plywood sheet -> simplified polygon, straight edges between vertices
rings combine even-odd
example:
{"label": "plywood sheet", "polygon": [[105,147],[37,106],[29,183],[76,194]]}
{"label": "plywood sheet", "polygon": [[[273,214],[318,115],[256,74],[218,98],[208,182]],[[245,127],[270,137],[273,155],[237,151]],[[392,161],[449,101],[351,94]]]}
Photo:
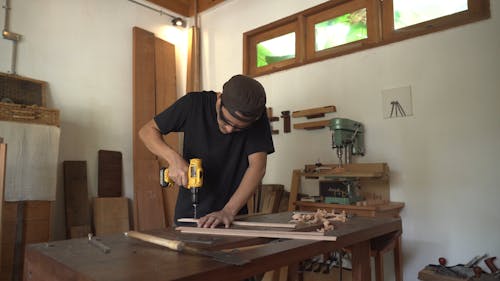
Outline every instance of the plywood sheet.
{"label": "plywood sheet", "polygon": [[122,197],[122,153],[118,151],[98,150],[98,197]]}

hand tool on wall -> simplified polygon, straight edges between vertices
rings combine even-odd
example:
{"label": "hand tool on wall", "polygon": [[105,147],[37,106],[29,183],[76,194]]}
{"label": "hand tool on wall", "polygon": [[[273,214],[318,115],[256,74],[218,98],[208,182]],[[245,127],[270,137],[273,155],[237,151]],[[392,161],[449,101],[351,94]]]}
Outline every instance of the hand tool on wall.
{"label": "hand tool on wall", "polygon": [[[197,218],[197,208],[199,204],[199,199],[198,192],[199,188],[201,188],[203,184],[203,175],[202,160],[198,158],[194,158],[190,160],[188,171],[188,185],[185,187],[191,191],[191,197],[193,209],[193,218]],[[168,168],[160,168],[160,185],[163,187],[170,187],[174,185],[174,181],[169,177],[169,173]]]}
{"label": "hand tool on wall", "polygon": [[240,257],[233,252],[228,253],[219,251],[210,251],[196,248],[188,246],[182,241],[172,240],[151,235],[135,231],[128,231],[130,232],[125,232],[125,236],[130,237],[147,242],[166,247],[170,249],[178,252],[211,257],[218,261],[229,264],[236,265],[242,265],[247,263],[250,261]]}
{"label": "hand tool on wall", "polygon": [[289,133],[291,131],[290,118],[290,111],[282,111],[281,114],[281,118],[283,118],[284,122],[283,124],[284,128],[284,133]]}

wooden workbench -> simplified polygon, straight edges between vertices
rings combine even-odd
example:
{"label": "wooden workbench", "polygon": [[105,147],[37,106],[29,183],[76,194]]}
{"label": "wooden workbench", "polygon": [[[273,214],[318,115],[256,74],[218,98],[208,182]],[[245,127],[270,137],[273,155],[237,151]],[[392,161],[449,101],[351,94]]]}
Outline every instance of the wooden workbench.
{"label": "wooden workbench", "polygon": [[[274,240],[261,247],[255,247],[236,253],[251,261],[245,265],[239,266],[225,264],[206,257],[179,253],[151,244],[121,235],[105,236],[100,239],[112,251],[107,254],[88,243],[87,239],[75,239],[29,245],[26,250],[24,280],[82,280],[108,281],[121,280],[201,280],[205,281],[216,280],[240,280],[290,264],[294,264],[316,255],[347,247],[352,248],[352,280],[361,281],[369,281],[371,277],[370,262],[370,239],[391,234],[402,229],[401,219],[397,218],[381,218],[353,217],[347,223],[335,222],[336,228],[330,235],[337,236],[337,241],[333,242],[304,240]],[[180,233],[171,228],[147,232],[166,238],[184,240],[197,240],[204,243],[195,243],[189,244],[210,249],[232,248],[264,241],[263,239],[251,238],[189,234]],[[292,213],[279,213],[257,217],[260,221],[265,220],[287,222]]]}

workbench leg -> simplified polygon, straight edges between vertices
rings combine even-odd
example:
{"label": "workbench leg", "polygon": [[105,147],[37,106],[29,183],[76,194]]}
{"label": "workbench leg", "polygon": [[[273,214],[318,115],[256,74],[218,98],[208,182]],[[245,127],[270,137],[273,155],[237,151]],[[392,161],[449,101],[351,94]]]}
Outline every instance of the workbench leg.
{"label": "workbench leg", "polygon": [[289,264],[287,270],[286,278],[283,278],[284,273],[282,269],[280,276],[280,281],[299,281],[299,272],[298,274],[299,268],[299,263],[295,263],[293,264]]}
{"label": "workbench leg", "polygon": [[402,262],[402,235],[400,234],[399,236],[394,239],[396,239],[395,243],[394,252],[394,258],[395,276],[395,280],[398,281],[403,281]]}
{"label": "workbench leg", "polygon": [[371,281],[370,254],[370,240],[364,241],[354,245],[351,247],[352,255],[352,281]]}
{"label": "workbench leg", "polygon": [[292,179],[290,189],[289,202],[288,207],[288,211],[294,211],[295,209],[294,202],[297,201],[298,192],[301,180],[301,171],[299,170],[293,170],[292,175]]}

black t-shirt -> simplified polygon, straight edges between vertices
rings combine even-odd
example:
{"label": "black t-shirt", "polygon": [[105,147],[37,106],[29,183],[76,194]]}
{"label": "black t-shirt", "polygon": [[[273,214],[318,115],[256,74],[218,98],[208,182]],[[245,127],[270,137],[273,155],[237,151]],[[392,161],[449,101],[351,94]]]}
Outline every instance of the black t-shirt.
{"label": "black t-shirt", "polygon": [[[203,173],[203,185],[199,190],[198,217],[222,209],[237,189],[249,164],[248,155],[258,152],[274,153],[274,148],[268,119],[264,111],[261,118],[254,123],[247,129],[243,131],[226,134],[221,133],[218,127],[216,105],[217,95],[214,91],[206,92],[199,92],[189,93],[179,99],[171,106],[153,118],[162,134],[167,134],[171,132],[184,132],[183,157],[188,163],[191,158],[202,158]],[[178,196],[175,211],[175,220],[185,217],[193,217],[193,212],[191,198],[191,191],[181,186]],[[246,206],[240,210],[240,214],[248,213]]]}

